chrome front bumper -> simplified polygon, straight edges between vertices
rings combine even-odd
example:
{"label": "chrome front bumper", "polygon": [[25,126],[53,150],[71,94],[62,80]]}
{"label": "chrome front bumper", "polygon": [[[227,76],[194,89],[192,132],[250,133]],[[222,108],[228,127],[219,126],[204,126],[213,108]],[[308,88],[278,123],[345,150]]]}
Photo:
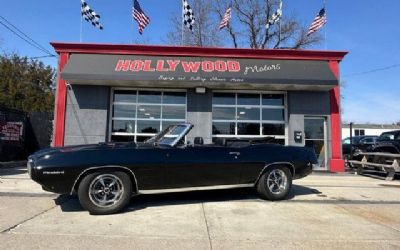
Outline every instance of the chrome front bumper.
{"label": "chrome front bumper", "polygon": [[33,160],[31,159],[29,159],[27,163],[27,170],[30,177],[32,178],[33,163]]}

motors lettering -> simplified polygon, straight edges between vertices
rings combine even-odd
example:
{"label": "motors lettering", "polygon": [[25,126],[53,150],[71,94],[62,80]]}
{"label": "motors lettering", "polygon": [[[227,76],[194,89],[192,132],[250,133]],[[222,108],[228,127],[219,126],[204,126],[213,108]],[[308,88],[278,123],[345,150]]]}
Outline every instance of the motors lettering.
{"label": "motors lettering", "polygon": [[180,68],[186,73],[196,73],[200,71],[207,72],[240,72],[240,62],[231,60],[223,61],[225,60],[209,61],[192,61],[170,60],[156,60],[158,61],[150,60],[119,60],[115,68],[115,71],[120,72],[129,72],[127,71],[136,72],[175,72]]}

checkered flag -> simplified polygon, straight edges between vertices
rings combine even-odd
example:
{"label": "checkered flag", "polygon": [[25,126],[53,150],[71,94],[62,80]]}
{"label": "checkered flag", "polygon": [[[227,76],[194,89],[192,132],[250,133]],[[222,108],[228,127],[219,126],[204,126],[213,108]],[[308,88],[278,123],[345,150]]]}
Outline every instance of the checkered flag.
{"label": "checkered flag", "polygon": [[281,0],[280,3],[279,7],[273,15],[271,16],[266,25],[266,29],[269,29],[270,27],[271,26],[278,22],[281,19],[282,15],[282,6],[283,4]]}
{"label": "checkered flag", "polygon": [[98,28],[101,30],[103,30],[103,26],[100,24],[99,19],[100,21],[100,16],[94,12],[84,0],[81,0],[81,12],[82,16],[86,21],[91,23],[94,27]]}
{"label": "checkered flag", "polygon": [[184,25],[190,29],[193,33],[193,26],[195,22],[195,17],[193,13],[193,11],[189,5],[187,1],[188,0],[183,0],[183,21]]}

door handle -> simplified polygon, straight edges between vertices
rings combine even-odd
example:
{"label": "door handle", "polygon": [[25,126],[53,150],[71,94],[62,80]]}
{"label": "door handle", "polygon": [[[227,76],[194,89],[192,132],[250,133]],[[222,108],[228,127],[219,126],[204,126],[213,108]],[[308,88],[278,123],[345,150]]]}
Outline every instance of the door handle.
{"label": "door handle", "polygon": [[229,152],[230,155],[234,155],[239,156],[240,154],[240,152]]}

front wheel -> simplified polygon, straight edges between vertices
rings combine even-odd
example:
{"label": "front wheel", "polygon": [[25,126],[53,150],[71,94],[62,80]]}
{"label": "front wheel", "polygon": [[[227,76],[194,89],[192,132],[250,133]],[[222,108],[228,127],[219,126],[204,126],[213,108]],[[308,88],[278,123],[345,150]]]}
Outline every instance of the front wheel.
{"label": "front wheel", "polygon": [[290,171],[287,167],[281,166],[275,166],[267,169],[262,175],[259,180],[257,184],[257,190],[261,198],[274,201],[275,200],[281,200],[286,198],[291,188],[292,182],[292,175]]}
{"label": "front wheel", "polygon": [[92,214],[101,215],[111,214],[119,212],[126,206],[130,199],[132,192],[132,187],[130,178],[126,173],[119,171],[99,171],[86,175],[81,182],[78,189],[78,195],[81,206]]}

